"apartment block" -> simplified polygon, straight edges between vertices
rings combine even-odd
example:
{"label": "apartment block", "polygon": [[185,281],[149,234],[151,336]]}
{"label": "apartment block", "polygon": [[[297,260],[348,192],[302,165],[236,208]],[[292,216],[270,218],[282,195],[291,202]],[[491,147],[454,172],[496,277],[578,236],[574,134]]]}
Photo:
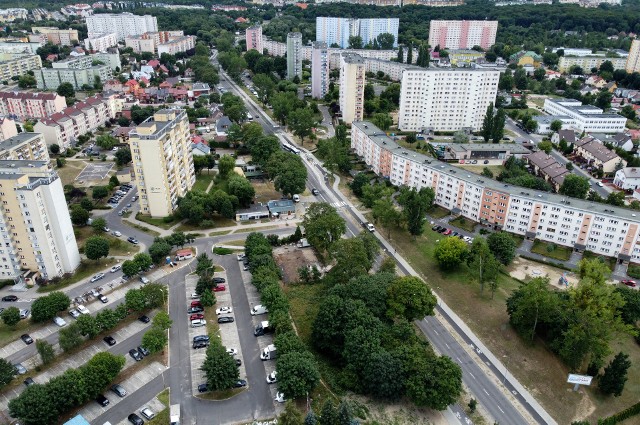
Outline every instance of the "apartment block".
{"label": "apartment block", "polygon": [[5,117],[0,119],[0,141],[8,139],[18,134],[16,126],[15,121],[9,118]]}
{"label": "apartment block", "polygon": [[46,161],[50,160],[46,143],[42,134],[38,133],[33,133],[23,132],[0,142],[0,160],[25,160]]}
{"label": "apartment block", "polygon": [[115,32],[108,33],[97,33],[89,34],[89,37],[84,40],[84,46],[87,51],[96,52],[104,52],[111,47],[117,47],[118,42],[117,37]]}
{"label": "apartment block", "polygon": [[365,67],[365,71],[376,74],[381,72],[388,76],[393,81],[401,81],[403,72],[406,69],[422,69],[412,65],[393,61],[370,58],[364,58]]}
{"label": "apartment block", "polygon": [[262,54],[263,52],[263,43],[262,28],[259,24],[246,29],[245,37],[246,45],[246,50],[255,50]]}
{"label": "apartment block", "polygon": [[72,46],[79,41],[78,35],[78,31],[74,29],[60,29],[53,27],[32,27],[32,34],[29,35],[29,42],[43,42],[43,44],[50,43],[55,45],[68,46]]}
{"label": "apartment block", "polygon": [[0,53],[0,80],[9,80],[15,76],[21,76],[26,74],[30,71],[36,71],[42,67],[42,63],[40,55],[15,53]]}
{"label": "apartment block", "polygon": [[137,53],[147,52],[159,55],[163,53],[173,54],[181,53],[195,48],[195,36],[185,36],[183,31],[160,31],[158,32],[149,32],[138,35],[132,35],[125,38],[125,45],[132,48]]}
{"label": "apartment block", "polygon": [[364,45],[371,43],[381,34],[388,33],[394,35],[394,47],[397,47],[399,20],[398,18],[381,18],[359,19],[335,17],[316,17],[316,41],[321,41],[326,42],[328,46],[338,45],[341,49],[349,47],[349,37],[354,36],[360,36]]}
{"label": "apartment block", "polygon": [[603,62],[608,61],[612,63],[614,70],[625,69],[628,58],[610,58],[603,56],[593,56],[561,56],[559,60],[558,67],[559,72],[568,73],[573,66],[578,66],[583,69],[585,73],[589,73],[592,68],[599,68]]}
{"label": "apartment block", "polygon": [[350,124],[354,121],[362,121],[364,114],[364,89],[366,82],[366,72],[363,58],[356,54],[346,53],[341,56],[339,99],[339,103],[342,119],[346,124]]}
{"label": "apartment block", "polygon": [[59,85],[65,82],[72,84],[75,89],[80,89],[84,85],[94,86],[96,76],[103,82],[113,78],[113,70],[121,66],[120,58],[118,53],[97,53],[97,54],[74,57],[65,60],[54,62],[51,68],[43,68],[34,73],[37,83],[37,87],[41,89],[56,90]]}
{"label": "apartment block", "polygon": [[624,131],[626,123],[626,118],[618,114],[606,113],[601,109],[591,105],[583,105],[580,101],[572,99],[546,99],[544,105],[544,111],[553,116],[552,118],[568,123],[580,132],[615,133]]}
{"label": "apartment block", "polygon": [[157,18],[150,15],[135,15],[131,13],[121,13],[119,14],[99,14],[87,17],[86,21],[88,33],[104,33],[115,32],[118,41],[123,41],[127,36],[143,34],[147,32],[158,32]]}
{"label": "apartment block", "polygon": [[495,43],[498,21],[434,20],[430,21],[429,36],[429,45],[433,47],[440,46],[440,48],[453,49],[470,49],[477,45],[487,50]]}
{"label": "apartment block", "polygon": [[80,257],[78,248],[64,195],[63,186],[59,177],[48,161],[24,160],[0,160],[0,200],[2,204],[0,211],[0,236],[3,243],[0,249],[0,278],[20,280],[22,276],[37,277],[48,279],[72,272],[76,269],[80,262]]}
{"label": "apartment block", "polygon": [[189,191],[195,182],[195,177],[189,132],[189,123],[185,110],[164,109],[157,112],[129,133],[129,143],[133,158],[133,166],[140,199],[141,212],[155,217],[164,217],[172,214],[177,207],[177,201]]}
{"label": "apartment block", "polygon": [[0,9],[0,22],[12,22],[17,19],[28,20],[28,10],[23,8],[9,8],[7,9]]}
{"label": "apartment block", "polygon": [[500,71],[495,69],[472,69],[462,68],[454,69],[432,68],[412,68],[403,70],[401,85],[399,120],[398,126],[401,131],[421,131],[425,129],[436,131],[457,131],[463,129],[480,130],[488,105],[495,102],[497,94]]}
{"label": "apartment block", "polygon": [[465,0],[403,0],[403,6],[412,5],[419,5],[433,7],[446,7],[463,5]]}
{"label": "apartment block", "polygon": [[636,211],[514,186],[480,176],[416,152],[404,149],[382,131],[369,122],[353,122],[351,129],[351,147],[376,174],[389,179],[393,185],[413,187],[419,190],[424,187],[432,188],[436,195],[434,202],[456,215],[461,215],[471,220],[526,237],[569,247],[579,251],[589,250],[597,254],[616,258],[624,262],[640,260],[640,218]]}
{"label": "apartment block", "polygon": [[48,147],[56,143],[63,151],[74,145],[80,136],[89,132],[93,132],[107,121],[115,117],[117,113],[121,111],[122,105],[115,95],[108,96],[96,95],[76,103],[70,107],[65,107],[60,111],[51,115],[40,119],[34,126],[34,130],[42,134]]}
{"label": "apartment block", "polygon": [[18,120],[23,120],[29,118],[44,118],[61,111],[67,107],[65,97],[61,96],[56,93],[12,92],[0,92],[0,115],[12,117]]}
{"label": "apartment block", "polygon": [[297,76],[302,79],[302,34],[297,32],[292,32],[287,34],[287,79],[291,79]]}
{"label": "apartment block", "polygon": [[625,64],[625,68],[627,73],[640,72],[640,39],[636,39],[632,41],[632,42],[627,59]]}
{"label": "apartment block", "polygon": [[312,86],[311,93],[313,98],[322,99],[328,93],[329,87],[329,59],[328,55],[327,44],[323,42],[314,42],[312,46],[311,72]]}

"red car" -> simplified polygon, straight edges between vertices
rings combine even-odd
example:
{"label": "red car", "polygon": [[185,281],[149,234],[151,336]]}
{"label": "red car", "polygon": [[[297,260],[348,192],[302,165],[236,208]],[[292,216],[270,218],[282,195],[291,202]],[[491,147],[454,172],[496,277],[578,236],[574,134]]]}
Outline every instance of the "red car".
{"label": "red car", "polygon": [[447,229],[444,233],[443,231],[443,235],[449,235],[453,232],[452,231],[451,229]]}
{"label": "red car", "polygon": [[202,314],[194,314],[190,315],[190,321],[204,319],[204,315]]}
{"label": "red car", "polygon": [[192,307],[202,307],[202,305],[200,301],[192,301],[190,305]]}
{"label": "red car", "polygon": [[624,280],[620,282],[624,284],[624,285],[632,287],[636,287],[636,282],[632,280]]}
{"label": "red car", "polygon": [[227,290],[226,289],[225,285],[218,285],[211,289],[215,292],[219,292]]}

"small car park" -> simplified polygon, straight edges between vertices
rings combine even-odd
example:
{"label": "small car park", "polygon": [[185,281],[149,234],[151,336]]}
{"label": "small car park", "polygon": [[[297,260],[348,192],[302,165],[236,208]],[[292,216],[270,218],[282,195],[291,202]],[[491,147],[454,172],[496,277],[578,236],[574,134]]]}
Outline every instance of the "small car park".
{"label": "small car park", "polygon": [[20,339],[27,345],[29,345],[33,343],[34,341],[30,335],[26,334],[24,334],[20,336]]}
{"label": "small car park", "polygon": [[132,349],[130,350],[129,351],[129,355],[136,361],[140,361],[144,358],[143,357],[139,352],[137,349]]}
{"label": "small car park", "polygon": [[118,395],[120,397],[124,397],[127,395],[127,391],[120,385],[119,384],[115,384],[111,387],[111,391]]}
{"label": "small car park", "polygon": [[104,342],[111,346],[115,345],[117,343],[115,339],[111,336],[107,336],[103,338]]}
{"label": "small car park", "polygon": [[100,405],[104,407],[110,404],[110,402],[104,395],[100,394],[96,397],[95,401]]}

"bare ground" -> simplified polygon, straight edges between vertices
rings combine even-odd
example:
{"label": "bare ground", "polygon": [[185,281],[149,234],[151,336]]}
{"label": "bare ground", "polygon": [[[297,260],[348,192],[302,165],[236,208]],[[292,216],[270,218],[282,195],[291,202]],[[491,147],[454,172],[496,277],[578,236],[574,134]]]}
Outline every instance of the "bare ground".
{"label": "bare ground", "polygon": [[286,245],[274,249],[273,253],[277,263],[283,271],[283,280],[285,283],[298,282],[298,271],[301,267],[317,265],[320,270],[321,266],[313,250],[309,248],[298,248],[294,245]]}

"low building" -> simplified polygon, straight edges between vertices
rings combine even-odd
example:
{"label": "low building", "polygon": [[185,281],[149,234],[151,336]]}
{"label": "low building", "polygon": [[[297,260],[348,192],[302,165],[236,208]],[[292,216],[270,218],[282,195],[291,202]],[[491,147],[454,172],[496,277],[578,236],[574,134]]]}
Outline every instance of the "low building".
{"label": "low building", "polygon": [[613,184],[619,188],[627,191],[631,190],[635,191],[640,188],[640,168],[631,167],[627,167],[616,171]]}
{"label": "low building", "polygon": [[536,68],[542,64],[542,56],[532,51],[521,51],[510,56],[510,62],[515,64],[519,66],[532,66]]}
{"label": "low building", "polygon": [[268,201],[267,206],[271,216],[275,217],[290,216],[295,215],[296,209],[295,203],[291,200],[285,199],[275,200]]}
{"label": "low building", "polygon": [[551,140],[553,144],[559,144],[561,140],[565,140],[567,144],[576,143],[577,139],[575,131],[570,129],[566,130],[562,129],[552,135]]}
{"label": "low building", "polygon": [[468,49],[457,49],[448,51],[449,55],[449,60],[451,65],[461,67],[466,66],[470,66],[470,64],[480,58],[484,58],[485,53],[474,50]]}
{"label": "low building", "polygon": [[467,143],[461,144],[454,143],[445,145],[445,160],[457,160],[463,163],[467,160],[500,160],[500,164],[512,156],[520,158],[531,153],[531,151],[519,144],[512,143],[496,144],[475,144]]}
{"label": "low building", "polygon": [[588,136],[576,142],[574,152],[591,166],[602,169],[603,173],[613,173],[621,163],[623,167],[626,165],[626,161],[621,158],[614,152],[610,150],[605,146],[591,137]]}
{"label": "low building", "polygon": [[579,100],[561,98],[557,99],[546,98],[544,105],[544,111],[569,125],[580,132],[591,132],[616,133],[624,131],[627,119],[619,114],[606,113],[601,109],[591,105],[583,105]]}
{"label": "low building", "polygon": [[562,129],[567,130],[571,129],[575,124],[575,120],[568,116],[540,115],[535,115],[531,118],[537,123],[536,133],[544,135],[548,135],[554,132],[551,128],[551,126],[554,121],[560,121],[562,124]]}

